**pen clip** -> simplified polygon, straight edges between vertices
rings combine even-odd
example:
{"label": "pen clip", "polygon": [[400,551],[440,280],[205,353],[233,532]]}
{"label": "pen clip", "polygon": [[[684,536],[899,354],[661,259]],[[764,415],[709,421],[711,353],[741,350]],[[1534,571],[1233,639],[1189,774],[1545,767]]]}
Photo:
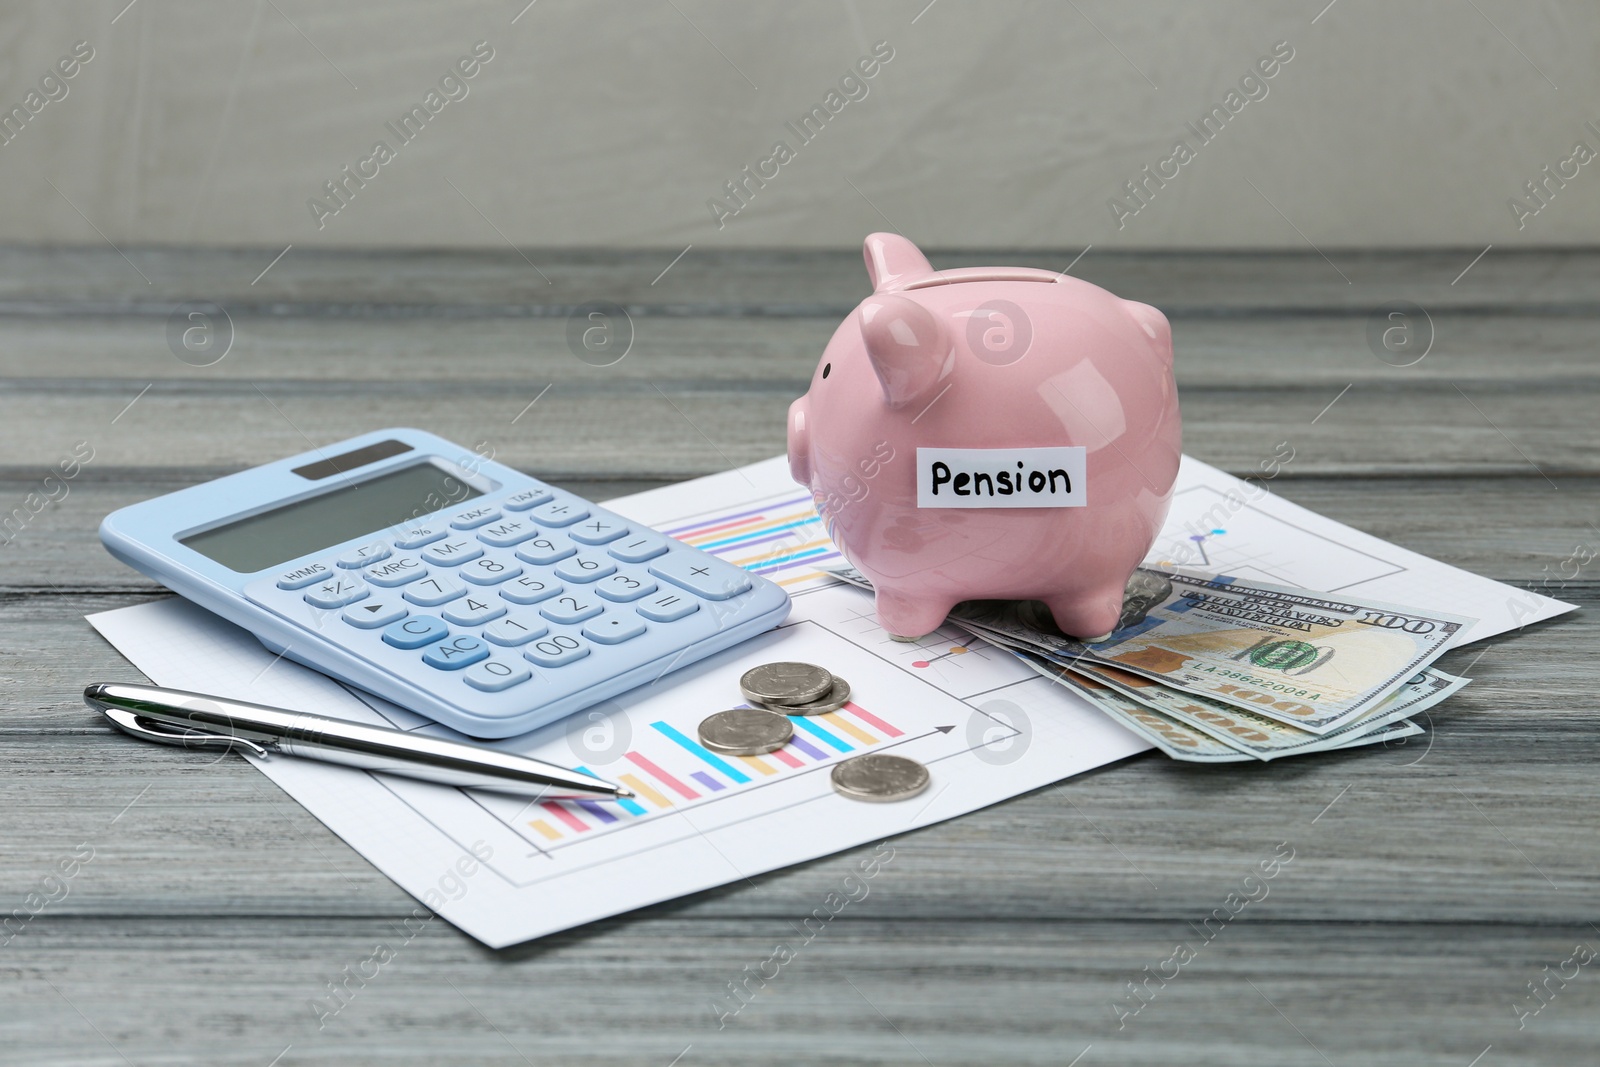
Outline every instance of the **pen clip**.
{"label": "pen clip", "polygon": [[163,729],[132,711],[115,707],[105,707],[101,710],[119,729],[141,739],[188,748],[221,748],[229,750],[240,745],[264,760],[270,755],[267,749],[250,740],[232,735],[209,733],[201,730]]}

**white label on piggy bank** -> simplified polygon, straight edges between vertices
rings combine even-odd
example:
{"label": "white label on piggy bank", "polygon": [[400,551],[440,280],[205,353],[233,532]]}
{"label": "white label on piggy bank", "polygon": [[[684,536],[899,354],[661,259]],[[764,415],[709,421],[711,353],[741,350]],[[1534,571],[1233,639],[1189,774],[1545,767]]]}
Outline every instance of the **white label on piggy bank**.
{"label": "white label on piggy bank", "polygon": [[1086,447],[1049,447],[1041,448],[983,449],[917,448],[917,507],[923,508],[1057,508],[1086,506]]}

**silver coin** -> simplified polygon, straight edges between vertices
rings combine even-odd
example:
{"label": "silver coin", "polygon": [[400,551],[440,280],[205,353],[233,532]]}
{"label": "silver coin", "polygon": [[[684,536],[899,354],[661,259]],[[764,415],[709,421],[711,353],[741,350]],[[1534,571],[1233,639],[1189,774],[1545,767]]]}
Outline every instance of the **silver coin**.
{"label": "silver coin", "polygon": [[833,676],[826,670],[816,665],[794,662],[777,662],[761,665],[748,671],[740,678],[740,689],[747,700],[767,705],[791,705],[808,703],[824,697],[833,686]]}
{"label": "silver coin", "polygon": [[925,766],[910,758],[884,753],[870,753],[838,763],[830,774],[833,786],[841,795],[859,800],[875,802],[897,801],[912,797],[927,789],[931,776]]}
{"label": "silver coin", "polygon": [[775,751],[789,742],[793,735],[793,725],[783,715],[755,708],[739,708],[716,713],[701,721],[698,728],[699,741],[708,749],[717,753],[729,755],[756,755]]}
{"label": "silver coin", "polygon": [[802,704],[782,705],[763,702],[751,702],[767,710],[789,715],[821,715],[840,710],[851,698],[852,691],[850,685],[845,679],[834,676],[832,688],[823,698]]}

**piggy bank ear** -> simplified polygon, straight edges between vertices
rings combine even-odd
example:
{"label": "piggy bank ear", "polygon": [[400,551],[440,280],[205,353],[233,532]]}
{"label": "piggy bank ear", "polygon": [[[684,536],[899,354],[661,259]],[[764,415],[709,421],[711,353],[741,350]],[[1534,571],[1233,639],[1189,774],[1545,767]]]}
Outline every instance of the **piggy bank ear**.
{"label": "piggy bank ear", "polygon": [[863,252],[867,270],[875,292],[886,292],[904,288],[904,283],[909,279],[933,273],[932,265],[911,241],[897,234],[878,232],[869,235],[865,240]]}
{"label": "piggy bank ear", "polygon": [[860,308],[860,324],[866,351],[891,407],[899,407],[920,399],[924,402],[931,399],[939,382],[949,374],[954,364],[954,350],[947,332],[933,314],[920,304],[904,296],[886,294],[869,298]]}

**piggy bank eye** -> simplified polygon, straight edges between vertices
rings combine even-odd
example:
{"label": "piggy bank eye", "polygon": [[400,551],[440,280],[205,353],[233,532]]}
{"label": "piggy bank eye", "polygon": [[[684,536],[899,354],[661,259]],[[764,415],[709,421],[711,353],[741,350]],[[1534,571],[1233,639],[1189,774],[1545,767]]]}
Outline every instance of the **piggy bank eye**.
{"label": "piggy bank eye", "polygon": [[821,376],[824,380],[828,377],[831,370],[831,362],[824,365]]}

